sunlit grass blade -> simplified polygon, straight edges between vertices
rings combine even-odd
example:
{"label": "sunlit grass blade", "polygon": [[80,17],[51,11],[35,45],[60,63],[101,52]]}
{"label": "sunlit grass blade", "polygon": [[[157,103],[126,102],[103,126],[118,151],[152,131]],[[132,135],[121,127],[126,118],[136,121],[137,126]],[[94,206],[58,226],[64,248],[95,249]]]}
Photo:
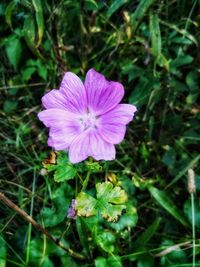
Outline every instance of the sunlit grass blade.
{"label": "sunlit grass blade", "polygon": [[120,7],[129,1],[130,0],[115,0],[111,5],[108,10],[107,12],[107,16],[108,18],[112,16],[112,14],[116,12]]}
{"label": "sunlit grass blade", "polygon": [[40,43],[41,43],[44,32],[44,22],[43,13],[42,2],[39,0],[32,0],[33,5],[35,9],[36,15],[35,13],[36,19],[38,30],[38,38],[37,42],[36,47],[39,47]]}
{"label": "sunlit grass blade", "polygon": [[150,31],[151,37],[152,49],[152,53],[155,57],[157,60],[160,57],[161,51],[162,42],[161,37],[159,23],[159,19],[157,14],[151,13],[150,16]]}
{"label": "sunlit grass blade", "polygon": [[156,1],[154,0],[141,0],[138,5],[135,11],[132,16],[132,21],[133,31],[134,33],[137,28],[140,22],[145,15],[145,14],[148,9],[153,3],[154,2]]}

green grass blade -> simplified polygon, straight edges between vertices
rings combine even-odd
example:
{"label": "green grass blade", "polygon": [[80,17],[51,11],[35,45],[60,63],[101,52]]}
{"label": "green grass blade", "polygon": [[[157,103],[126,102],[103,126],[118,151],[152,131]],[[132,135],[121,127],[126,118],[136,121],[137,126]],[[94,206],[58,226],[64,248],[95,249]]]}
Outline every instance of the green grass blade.
{"label": "green grass blade", "polygon": [[150,16],[150,31],[151,37],[152,49],[152,53],[156,58],[157,60],[160,56],[161,52],[161,48],[162,44],[160,30],[159,23],[159,19],[157,14],[151,13]]}
{"label": "green grass blade", "polygon": [[161,206],[176,219],[184,226],[188,227],[189,225],[181,211],[177,208],[173,202],[166,193],[166,192],[158,190],[158,189],[152,186],[149,186],[148,188],[150,192],[153,197],[157,202],[160,206]]}
{"label": "green grass blade", "polygon": [[191,160],[187,166],[181,171],[180,171],[178,175],[176,175],[174,179],[169,183],[165,189],[169,188],[171,186],[179,180],[189,169],[194,167],[195,164],[199,161],[200,157],[200,155],[196,156],[193,160]]}
{"label": "green grass blade", "polygon": [[155,0],[141,0],[135,11],[132,16],[132,23],[133,27],[133,31],[134,33],[137,28],[140,22],[143,18],[144,17],[146,12],[151,5],[152,5]]}
{"label": "green grass blade", "polygon": [[12,3],[11,1],[7,7],[6,6],[5,15],[5,19],[7,24],[12,28],[12,14],[15,8],[17,3],[15,2],[17,1],[12,1]]}
{"label": "green grass blade", "polygon": [[161,220],[161,218],[157,218],[145,231],[140,237],[139,235],[139,237],[134,244],[134,247],[138,248],[137,249],[137,251],[146,245],[148,242],[154,235],[159,227]]}
{"label": "green grass blade", "polygon": [[129,1],[127,0],[115,0],[111,5],[108,10],[107,12],[107,16],[109,19],[112,15],[113,14],[123,5]]}
{"label": "green grass blade", "polygon": [[40,0],[32,0],[33,5],[36,13],[36,19],[38,30],[38,38],[37,42],[36,47],[39,47],[40,43],[41,43],[44,32],[44,24],[43,11],[42,4]]}

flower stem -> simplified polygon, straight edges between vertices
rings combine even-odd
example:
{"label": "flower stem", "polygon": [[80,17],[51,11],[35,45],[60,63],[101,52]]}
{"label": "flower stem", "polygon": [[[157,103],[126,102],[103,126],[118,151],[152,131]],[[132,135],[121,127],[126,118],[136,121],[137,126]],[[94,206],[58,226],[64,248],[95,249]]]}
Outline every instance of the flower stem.
{"label": "flower stem", "polygon": [[192,266],[194,267],[196,266],[195,263],[195,256],[196,252],[195,245],[195,214],[194,199],[194,194],[192,191],[191,195],[191,199],[192,215],[192,237],[193,243],[192,241],[193,253],[193,262]]}
{"label": "flower stem", "polygon": [[86,188],[88,184],[91,172],[92,171],[88,170],[86,177],[83,183],[82,190],[80,191],[85,191]]}
{"label": "flower stem", "polygon": [[43,226],[39,224],[30,216],[23,210],[20,208],[9,199],[1,192],[0,193],[0,201],[1,201],[20,215],[30,223],[39,231],[43,233],[53,242],[58,246],[67,252],[68,252],[69,255],[78,259],[82,260],[86,259],[84,258],[86,257],[78,252],[73,251],[73,250],[66,246],[58,239],[51,235]]}
{"label": "flower stem", "polygon": [[188,192],[190,193],[191,199],[191,206],[192,224],[192,246],[193,250],[192,253],[193,257],[192,266],[195,267],[196,265],[196,258],[195,260],[196,254],[196,250],[195,245],[196,247],[195,240],[196,236],[195,231],[195,210],[194,195],[196,190],[195,183],[195,174],[193,170],[194,169],[189,169],[188,172]]}
{"label": "flower stem", "polygon": [[[89,180],[91,172],[90,168],[87,173],[86,177],[83,183],[82,190],[80,191],[85,191],[85,190],[87,187]],[[90,156],[89,160],[90,164],[94,161],[92,159]]]}

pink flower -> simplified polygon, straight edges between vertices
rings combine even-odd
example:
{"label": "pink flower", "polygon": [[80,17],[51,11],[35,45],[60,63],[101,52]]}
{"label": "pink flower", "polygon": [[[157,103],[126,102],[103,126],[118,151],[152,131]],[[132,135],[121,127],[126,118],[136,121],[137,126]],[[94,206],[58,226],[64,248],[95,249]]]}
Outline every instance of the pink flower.
{"label": "pink flower", "polygon": [[124,89],[121,83],[106,80],[104,76],[92,69],[87,72],[84,84],[75,74],[68,72],[65,74],[59,90],[53,90],[43,96],[42,101],[43,105],[46,109],[38,114],[39,119],[43,122],[45,126],[49,128],[49,134],[48,145],[52,147],[56,150],[65,150],[69,152],[69,160],[73,163],[81,162],[90,156],[97,160],[113,160],[115,157],[115,149],[114,144],[119,144],[124,138],[126,130],[126,126],[133,118],[134,114],[137,110],[135,106],[128,104],[119,104],[124,95]]}

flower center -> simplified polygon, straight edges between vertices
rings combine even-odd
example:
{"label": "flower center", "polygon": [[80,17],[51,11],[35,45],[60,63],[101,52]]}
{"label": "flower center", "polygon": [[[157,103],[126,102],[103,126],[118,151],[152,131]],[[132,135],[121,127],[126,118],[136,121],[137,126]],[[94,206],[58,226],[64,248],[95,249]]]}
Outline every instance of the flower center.
{"label": "flower center", "polygon": [[95,128],[97,127],[96,123],[97,119],[97,117],[90,113],[85,114],[82,118],[81,116],[80,120],[84,130],[87,130],[89,128]]}

